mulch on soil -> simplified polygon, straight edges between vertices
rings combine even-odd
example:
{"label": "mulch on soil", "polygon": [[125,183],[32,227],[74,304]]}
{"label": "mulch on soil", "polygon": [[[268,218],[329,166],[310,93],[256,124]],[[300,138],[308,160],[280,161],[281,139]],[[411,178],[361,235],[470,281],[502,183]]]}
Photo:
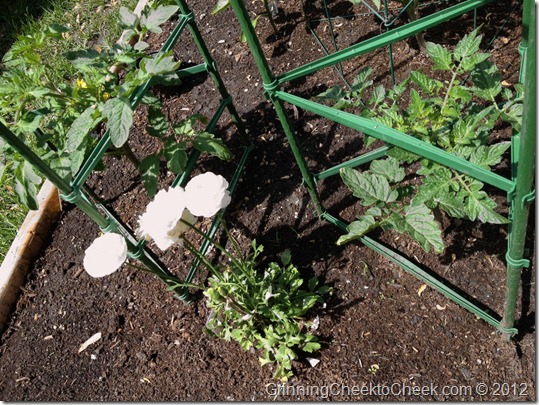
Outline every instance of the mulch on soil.
{"label": "mulch on soil", "polygon": [[[314,369],[304,360],[295,363],[296,375],[284,386],[272,378],[272,366],[259,367],[257,352],[244,352],[237,344],[214,339],[203,332],[209,311],[201,299],[189,305],[176,300],[153,275],[126,266],[109,277],[94,280],[81,270],[84,251],[99,232],[98,226],[68,204],[46,247],[30,273],[10,323],[0,340],[0,399],[5,400],[104,400],[108,401],[227,400],[325,400],[329,389],[333,400],[535,400],[535,264],[523,274],[519,336],[512,343],[501,340],[492,327],[430,288],[418,295],[422,283],[385,258],[356,243],[336,247],[339,231],[332,225],[318,221],[271,104],[263,97],[261,80],[247,45],[240,42],[240,30],[231,10],[212,17],[213,2],[197,0],[190,2],[201,31],[250,134],[257,142],[227,214],[228,223],[244,248],[254,238],[265,246],[264,260],[273,260],[287,248],[291,248],[293,261],[306,277],[315,274],[335,290],[324,308],[317,309],[322,350],[316,355],[321,361]],[[502,314],[505,280],[506,227],[453,221],[445,229],[447,249],[442,256],[426,254],[408,238],[389,232],[373,235],[399,249],[497,313]],[[279,2],[278,35],[274,34],[267,20],[261,19],[256,29],[276,75],[323,55],[319,45],[305,28],[305,16],[321,19],[322,6],[318,0],[302,8],[298,2]],[[358,133],[290,108],[310,167],[320,170],[357,154],[362,145]],[[110,158],[105,171],[94,175],[90,184],[132,228],[149,201],[130,162]],[[172,119],[181,119],[194,112],[210,116],[220,101],[210,78],[202,76],[177,88],[158,90]],[[493,59],[509,84],[518,81],[521,6],[507,20],[492,48]],[[344,18],[336,29],[338,44],[342,47],[380,32],[379,24],[370,16]],[[354,200],[338,179],[327,179],[321,185],[320,194],[328,209],[351,219],[354,214]],[[429,64],[412,39],[394,45],[397,79],[405,77],[411,69],[428,69]],[[331,68],[288,85],[288,91],[311,97],[340,82]],[[390,84],[386,51],[378,51],[342,65],[349,78],[366,64],[374,68],[377,83]],[[465,34],[461,27],[471,27],[471,13],[427,33],[427,40],[450,46]],[[507,16],[512,2],[498,2],[477,13],[486,38],[492,38]],[[144,133],[145,110],[138,110],[131,145],[140,158],[160,146]],[[184,277],[191,259],[179,246],[159,255],[164,263],[177,274]],[[174,52],[185,62],[201,62],[190,36],[184,34]],[[236,130],[225,113],[218,132],[240,153]],[[204,158],[198,170],[211,170],[229,177],[235,166]],[[350,15],[354,11],[346,0],[330,4],[332,15]],[[103,338],[79,354],[79,346],[97,331]],[[174,178],[163,169],[160,187],[166,187]],[[511,134],[502,127],[494,136],[505,139]],[[328,29],[322,21],[316,28],[322,36]],[[152,37],[152,46],[158,48],[163,37]],[[261,12],[261,1],[248,5]],[[204,282],[205,273],[200,271],[195,281]],[[500,194],[501,213],[508,211]],[[529,231],[529,242],[533,246],[534,230]],[[497,170],[507,174],[507,163]],[[483,396],[480,383],[489,389]]]}

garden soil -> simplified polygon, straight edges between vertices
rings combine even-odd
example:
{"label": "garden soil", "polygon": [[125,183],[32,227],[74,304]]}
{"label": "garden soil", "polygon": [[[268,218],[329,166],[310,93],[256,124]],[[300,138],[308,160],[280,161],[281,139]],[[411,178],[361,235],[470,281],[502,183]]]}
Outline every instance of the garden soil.
{"label": "garden soil", "polygon": [[[30,272],[8,326],[0,338],[0,399],[7,401],[84,401],[321,400],[535,400],[535,261],[523,273],[518,310],[519,335],[510,342],[503,340],[490,325],[443,296],[383,257],[357,242],[337,247],[338,228],[318,220],[272,105],[264,98],[262,81],[246,44],[240,41],[240,30],[231,9],[213,17],[211,0],[190,1],[198,24],[250,136],[256,142],[225,218],[242,247],[247,250],[253,238],[265,246],[263,263],[276,260],[285,249],[291,249],[293,261],[305,277],[315,275],[334,289],[325,304],[310,312],[308,319],[320,318],[316,332],[323,348],[312,356],[321,361],[313,368],[304,356],[293,363],[295,375],[286,384],[272,378],[274,367],[260,365],[257,351],[244,351],[235,343],[216,339],[204,331],[209,311],[200,292],[190,304],[176,300],[154,276],[126,265],[111,276],[95,280],[82,270],[83,253],[100,231],[77,207],[67,204],[42,254]],[[442,219],[447,247],[442,255],[426,254],[409,238],[392,232],[376,233],[372,236],[397,249],[500,317],[503,311],[507,227]],[[257,30],[272,69],[279,74],[324,55],[322,48],[305,24],[308,19],[326,48],[333,50],[322,2],[278,2],[277,35],[264,17],[259,20]],[[316,172],[358,154],[362,148],[361,134],[289,107],[309,165]],[[507,1],[499,1],[477,12],[477,22],[483,25],[484,42],[508,85],[518,82],[521,5]],[[88,183],[126,223],[133,227],[149,201],[136,170],[127,160],[109,157],[105,171],[94,174]],[[172,121],[194,113],[212,116],[220,100],[210,77],[201,75],[174,88],[157,89]],[[381,32],[380,23],[361,8],[343,0],[330,3],[330,14],[343,17],[333,21],[337,44],[341,48]],[[337,177],[320,183],[320,196],[330,211],[352,221],[359,206]],[[413,70],[430,71],[430,64],[412,38],[393,45],[397,82]],[[391,84],[387,48],[342,64],[343,75],[350,81],[364,65],[373,67],[375,83]],[[341,82],[335,69],[329,68],[285,86],[289,92],[310,98]],[[474,25],[472,12],[428,32],[425,39],[451,47]],[[130,144],[140,159],[160,146],[144,131],[146,110],[138,108]],[[151,247],[174,274],[185,276],[192,258],[178,246],[164,253]],[[225,112],[216,133],[225,138],[238,157],[242,152],[237,130]],[[185,32],[174,51],[186,65],[202,61],[191,38]],[[196,172],[211,170],[231,178],[235,165],[206,158],[197,167]],[[508,214],[503,193],[487,189],[499,204],[499,213]],[[528,239],[530,257],[534,257],[534,215],[532,211]],[[510,129],[501,125],[492,135],[492,140],[509,139]],[[150,37],[151,46],[157,50],[172,25],[168,23],[164,34]],[[79,353],[80,345],[99,331],[102,338]],[[163,164],[160,185],[164,188],[174,179]],[[419,11],[426,14],[437,10],[446,3],[432,3]],[[253,16],[262,10],[262,2],[248,2]],[[509,177],[507,159],[495,171]],[[197,284],[206,281],[203,269],[194,277]]]}

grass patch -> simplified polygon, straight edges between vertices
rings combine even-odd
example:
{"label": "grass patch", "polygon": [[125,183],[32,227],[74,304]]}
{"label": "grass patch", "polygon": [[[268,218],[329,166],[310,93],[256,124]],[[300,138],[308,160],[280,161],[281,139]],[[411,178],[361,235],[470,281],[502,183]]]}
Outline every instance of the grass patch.
{"label": "grass patch", "polygon": [[27,211],[18,204],[17,198],[9,182],[7,182],[0,187],[0,264],[4,259],[16,234],[26,215]]}
{"label": "grass patch", "polygon": [[[61,56],[65,51],[86,48],[105,48],[112,45],[120,36],[122,31],[117,17],[120,6],[124,6],[132,10],[137,4],[137,0],[20,0],[3,3],[0,13],[0,56],[4,55],[9,49],[25,46],[23,38],[27,36],[38,36],[48,27],[52,24],[62,24],[72,29],[64,35],[63,40],[48,41],[41,47],[36,47],[29,50],[43,56],[51,67],[54,81],[69,80],[75,75],[75,68]],[[27,210],[18,205],[17,198],[13,190],[13,185],[8,176],[2,179],[0,175],[0,263],[2,262],[17,232],[25,217]],[[0,172],[2,172],[2,162],[0,158]]]}

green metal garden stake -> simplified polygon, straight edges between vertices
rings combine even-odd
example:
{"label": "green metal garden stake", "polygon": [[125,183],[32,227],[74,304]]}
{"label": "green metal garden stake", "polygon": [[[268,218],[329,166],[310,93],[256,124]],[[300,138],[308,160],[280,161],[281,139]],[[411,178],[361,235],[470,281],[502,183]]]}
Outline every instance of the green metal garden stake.
{"label": "green metal garden stake", "polygon": [[535,80],[536,70],[536,40],[535,36],[536,30],[534,8],[534,3],[530,0],[526,0],[524,4],[523,32],[528,34],[524,44],[523,53],[525,67],[524,72],[524,103],[522,129],[520,137],[520,146],[516,177],[516,186],[514,197],[511,201],[512,223],[510,227],[508,247],[506,256],[507,264],[507,280],[504,313],[500,329],[506,339],[512,335],[508,333],[504,329],[512,328],[515,320],[516,306],[522,268],[529,266],[529,261],[523,258],[525,241],[529,212],[529,205],[534,195],[532,189],[534,174],[536,139],[536,84]]}

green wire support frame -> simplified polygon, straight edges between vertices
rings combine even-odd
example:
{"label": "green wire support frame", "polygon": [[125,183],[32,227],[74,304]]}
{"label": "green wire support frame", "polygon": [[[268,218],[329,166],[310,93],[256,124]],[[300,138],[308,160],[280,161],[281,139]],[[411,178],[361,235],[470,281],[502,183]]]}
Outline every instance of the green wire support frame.
{"label": "green wire support frame", "polygon": [[368,247],[388,258],[459,305],[465,308],[495,327],[508,339],[519,332],[514,326],[516,305],[521,268],[529,263],[522,257],[530,201],[535,196],[531,189],[534,169],[535,131],[535,23],[533,1],[525,0],[523,30],[524,34],[520,49],[524,62],[521,71],[526,71],[525,78],[524,119],[522,133],[513,136],[519,142],[513,142],[513,147],[518,146],[519,152],[512,151],[511,166],[514,172],[509,180],[432,145],[379,123],[282,91],[280,86],[290,81],[304,77],[325,68],[336,67],[342,62],[392,44],[469,12],[488,4],[492,0],[467,0],[363,41],[277,76],[273,75],[249,18],[248,13],[242,0],[231,0],[231,4],[242,29],[261,75],[266,97],[272,101],[317,213],[320,219],[326,220],[344,231],[348,224],[327,212],[318,196],[316,182],[339,173],[340,168],[362,165],[385,155],[388,145],[371,151],[316,174],[310,172],[285,107],[286,102],[383,141],[387,144],[397,146],[451,168],[495,187],[506,192],[510,207],[509,246],[506,258],[508,263],[507,271],[504,319],[499,320],[450,286],[448,282],[431,274],[396,252],[367,236],[363,236],[360,241]]}
{"label": "green wire support frame", "polygon": [[[111,144],[110,130],[107,130],[72,181],[68,183],[62,178],[14,134],[0,122],[0,136],[57,187],[63,200],[75,204],[99,226],[103,232],[116,232],[125,237],[128,247],[128,256],[132,259],[138,260],[167,285],[182,283],[165,268],[151,253],[145,246],[145,240],[137,240],[132,233],[100,199],[86,184],[86,180],[100,161]],[[180,10],[178,22],[158,53],[163,53],[173,49],[184,29],[188,27],[205,63],[177,70],[178,77],[183,78],[205,72],[211,76],[221,96],[221,102],[206,128],[206,132],[213,132],[223,112],[227,109],[233,122],[238,129],[244,150],[231,181],[229,191],[233,193],[253,146],[244,129],[243,124],[228,92],[217,70],[216,64],[204,42],[196,24],[195,19],[185,0],[176,0]],[[196,149],[189,153],[186,170],[173,181],[172,186],[185,186],[200,154]],[[153,83],[151,78],[132,93],[129,100],[133,111]],[[183,283],[189,284],[195,275],[200,263],[195,259],[187,276]],[[185,287],[174,288],[175,297],[183,300],[189,300],[189,293]],[[220,223],[215,218],[208,233],[209,238],[213,238],[217,231]],[[206,238],[200,251],[203,256],[211,245]]]}

